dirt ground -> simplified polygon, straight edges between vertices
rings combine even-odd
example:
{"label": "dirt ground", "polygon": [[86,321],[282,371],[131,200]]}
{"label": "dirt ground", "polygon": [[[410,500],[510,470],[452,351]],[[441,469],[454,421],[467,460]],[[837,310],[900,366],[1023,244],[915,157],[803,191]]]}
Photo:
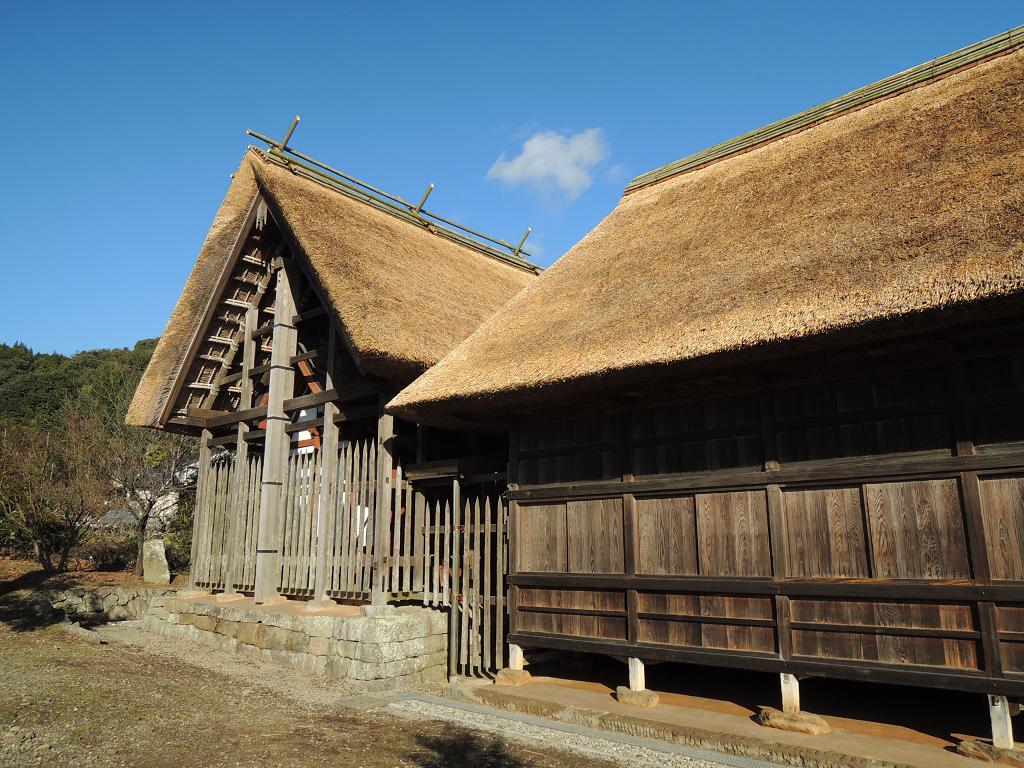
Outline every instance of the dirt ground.
{"label": "dirt ground", "polygon": [[[364,693],[350,684],[313,677],[300,672],[246,660],[193,643],[112,625],[99,629],[105,644],[90,644],[54,625],[45,625],[25,612],[10,581],[0,585],[0,744],[0,766],[131,766],[161,768],[216,766],[391,766],[509,768],[611,768],[618,765],[540,744],[508,742],[495,736],[391,711],[360,711],[338,702]],[[67,586],[87,586],[69,577]],[[25,584],[23,573],[12,580]]]}

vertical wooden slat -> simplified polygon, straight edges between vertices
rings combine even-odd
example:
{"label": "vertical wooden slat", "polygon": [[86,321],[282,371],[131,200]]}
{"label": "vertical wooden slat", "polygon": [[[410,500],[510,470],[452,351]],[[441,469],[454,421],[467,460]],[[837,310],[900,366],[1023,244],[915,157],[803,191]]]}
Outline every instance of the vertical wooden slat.
{"label": "vertical wooden slat", "polygon": [[429,566],[427,549],[426,545],[427,537],[424,526],[428,524],[425,512],[425,495],[418,489],[410,488],[410,496],[413,501],[413,533],[415,544],[415,550],[412,569],[412,592],[420,591],[423,596],[423,604],[427,604],[427,587],[425,581],[425,568]]}
{"label": "vertical wooden slat", "polygon": [[387,602],[386,593],[389,589],[385,564],[389,550],[389,536],[392,513],[392,472],[394,425],[393,417],[385,411],[387,396],[381,395],[379,399],[379,408],[376,450],[377,470],[375,474],[376,479],[376,499],[374,520],[373,553],[373,566],[371,590],[371,605],[383,605]]}
{"label": "vertical wooden slat", "polygon": [[447,566],[447,553],[445,549],[443,534],[444,524],[443,514],[444,510],[444,501],[443,496],[435,499],[433,506],[433,544],[431,558],[431,571],[432,599],[431,606],[444,605],[443,594],[443,573],[440,568]]}
{"label": "vertical wooden slat", "polygon": [[474,609],[473,615],[474,623],[473,632],[474,644],[473,662],[477,674],[481,668],[481,643],[483,638],[482,623],[482,602],[486,595],[483,589],[483,581],[482,570],[483,526],[484,496],[482,491],[475,501],[476,546],[473,560],[474,564],[473,579]]}
{"label": "vertical wooden slat", "polygon": [[404,521],[404,533],[402,541],[402,591],[406,593],[410,592],[412,588],[412,575],[411,571],[413,559],[413,490],[410,484],[406,482],[403,492],[406,502],[402,516]]}
{"label": "vertical wooden slat", "polygon": [[507,562],[505,555],[505,506],[503,500],[498,495],[495,507],[496,517],[496,542],[497,562],[495,572],[496,583],[494,592],[496,600],[495,615],[496,624],[495,637],[495,668],[500,669],[504,667],[504,654],[505,638],[504,634],[505,600],[504,576],[506,572]]}
{"label": "vertical wooden slat", "polygon": [[469,596],[469,573],[471,568],[469,527],[471,503],[471,499],[460,500],[460,505],[456,511],[456,519],[461,535],[461,549],[459,588],[460,597],[459,606],[461,610],[460,623],[460,662],[464,669],[468,662],[468,634],[470,613]]}
{"label": "vertical wooden slat", "polygon": [[458,528],[461,502],[460,498],[458,477],[453,480],[452,504],[450,508],[447,528],[451,533],[451,576],[446,582],[446,591],[449,597],[449,675],[450,679],[458,674],[458,640],[459,636],[458,625],[459,614],[458,609],[458,586],[460,555]]}
{"label": "vertical wooden slat", "polygon": [[495,538],[491,531],[492,526],[493,512],[490,494],[485,492],[484,501],[484,517],[483,532],[481,536],[482,549],[483,587],[482,593],[483,597],[483,666],[487,669],[493,669],[492,639],[493,635],[492,608],[493,587],[492,572],[494,568],[495,559],[494,554]]}

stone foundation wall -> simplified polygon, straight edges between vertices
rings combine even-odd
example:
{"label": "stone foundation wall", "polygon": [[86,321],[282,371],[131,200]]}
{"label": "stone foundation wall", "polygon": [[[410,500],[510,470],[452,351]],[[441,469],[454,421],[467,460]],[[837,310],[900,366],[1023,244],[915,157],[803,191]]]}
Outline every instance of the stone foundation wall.
{"label": "stone foundation wall", "polygon": [[167,599],[162,606],[152,608],[144,620],[143,629],[190,640],[318,675],[344,679],[370,690],[383,690],[421,682],[445,682],[447,678],[447,614],[419,607],[354,608],[334,609],[326,613],[304,612],[302,603],[296,601],[274,606],[255,606],[251,597],[222,603],[211,597]]}
{"label": "stone foundation wall", "polygon": [[168,587],[144,588],[100,587],[92,590],[77,588],[60,591],[42,591],[33,593],[25,599],[33,613],[52,619],[61,612],[72,621],[99,622],[143,619],[152,608],[162,607],[167,596],[174,596],[176,589]]}

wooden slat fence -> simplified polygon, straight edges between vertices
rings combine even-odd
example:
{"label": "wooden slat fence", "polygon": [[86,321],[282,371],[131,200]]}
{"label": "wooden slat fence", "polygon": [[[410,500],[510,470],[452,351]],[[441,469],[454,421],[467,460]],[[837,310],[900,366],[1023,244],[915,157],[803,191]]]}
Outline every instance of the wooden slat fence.
{"label": "wooden slat fence", "polygon": [[[383,492],[390,494],[390,515],[382,542],[374,542],[374,517],[377,506],[378,469],[376,439],[367,438],[339,443],[333,508],[321,509],[324,458],[320,449],[312,447],[293,452],[288,460],[281,525],[280,592],[295,596],[313,595],[319,514],[328,514],[324,551],[327,595],[335,598],[366,599],[370,595],[372,567],[376,557],[383,569],[385,591],[392,601],[417,600],[423,605],[450,610],[451,672],[476,677],[503,667],[505,656],[505,574],[507,570],[507,507],[502,497],[504,482],[420,486],[405,479],[402,466],[396,466]],[[237,477],[234,455],[226,450],[214,457],[200,482],[197,508],[195,584],[208,589],[224,590],[229,578],[238,591],[253,591],[256,577],[256,548],[263,460],[258,454],[249,456],[242,477]]]}
{"label": "wooden slat fence", "polygon": [[332,597],[351,598],[364,598],[369,597],[373,514],[376,497],[376,440],[371,437],[361,440],[340,442],[337,466],[335,503],[327,529],[326,554],[327,591]]}

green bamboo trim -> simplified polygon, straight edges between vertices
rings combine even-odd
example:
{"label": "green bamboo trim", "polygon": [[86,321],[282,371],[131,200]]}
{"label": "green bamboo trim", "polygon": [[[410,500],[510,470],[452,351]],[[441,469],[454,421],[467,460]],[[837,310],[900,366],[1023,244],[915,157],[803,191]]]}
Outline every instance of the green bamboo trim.
{"label": "green bamboo trim", "polygon": [[848,110],[861,106],[938,77],[997,54],[1005,52],[1024,43],[1024,24],[1005,32],[862,88],[801,113],[773,123],[636,177],[625,189],[625,194],[632,191],[801,129]]}

